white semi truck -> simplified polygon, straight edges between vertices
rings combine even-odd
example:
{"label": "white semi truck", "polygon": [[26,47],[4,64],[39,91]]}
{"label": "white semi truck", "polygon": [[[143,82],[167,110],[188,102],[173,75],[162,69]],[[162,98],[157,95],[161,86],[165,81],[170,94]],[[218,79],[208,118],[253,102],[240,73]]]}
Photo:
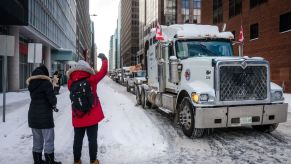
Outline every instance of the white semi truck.
{"label": "white semi truck", "polygon": [[233,54],[232,42],[234,38],[232,32],[219,32],[218,26],[186,24],[179,25],[161,26],[164,40],[160,41],[153,41],[155,36],[155,29],[151,29],[151,34],[148,39],[149,45],[146,51],[147,57],[147,82],[137,82],[136,89],[136,96],[137,104],[141,104],[143,108],[154,106],[163,111],[173,115],[175,119],[181,126],[184,134],[189,137],[202,137],[206,129],[232,127],[248,125],[259,131],[270,132],[276,129],[278,124],[287,120],[287,112],[288,104],[284,103],[283,91],[281,87],[270,81],[270,67],[269,62],[260,57],[235,57]]}

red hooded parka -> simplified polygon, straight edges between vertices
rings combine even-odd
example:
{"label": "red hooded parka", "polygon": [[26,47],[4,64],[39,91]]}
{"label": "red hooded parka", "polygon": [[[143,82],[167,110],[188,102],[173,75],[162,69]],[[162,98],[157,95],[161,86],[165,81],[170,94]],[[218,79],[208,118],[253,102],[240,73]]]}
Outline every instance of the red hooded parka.
{"label": "red hooded parka", "polygon": [[108,66],[108,62],[107,60],[103,60],[102,62],[102,66],[99,72],[94,74],[93,74],[91,70],[87,70],[83,68],[82,69],[78,68],[78,67],[71,70],[69,70],[68,77],[69,77],[68,84],[68,88],[70,91],[71,86],[74,81],[77,81],[84,78],[87,78],[90,85],[91,86],[94,98],[94,104],[93,106],[91,110],[90,108],[90,114],[85,114],[83,117],[79,118],[73,116],[73,113],[72,116],[72,121],[73,125],[75,128],[92,126],[98,124],[104,117],[104,116],[100,102],[100,101],[97,94],[97,85],[104,77],[107,73]]}

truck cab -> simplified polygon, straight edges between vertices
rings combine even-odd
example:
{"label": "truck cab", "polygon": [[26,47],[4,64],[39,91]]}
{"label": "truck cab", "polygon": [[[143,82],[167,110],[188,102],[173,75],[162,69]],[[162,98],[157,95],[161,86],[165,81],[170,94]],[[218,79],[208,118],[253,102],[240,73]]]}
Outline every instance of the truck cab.
{"label": "truck cab", "polygon": [[137,70],[139,71],[135,71],[131,72],[131,76],[127,78],[127,82],[126,87],[128,92],[131,92],[135,94],[135,85],[138,85],[144,83],[146,81],[145,74],[146,76],[146,72],[143,70]]}
{"label": "truck cab", "polygon": [[[288,104],[284,103],[283,91],[281,87],[270,81],[270,67],[269,62],[260,57],[245,57],[234,56],[232,46],[233,35],[229,32],[219,32],[217,26],[186,24],[184,25],[174,25],[162,27],[163,34],[165,39],[149,46],[147,53],[148,65],[148,82],[141,87],[140,93],[141,105],[144,107],[154,105],[163,111],[174,115],[176,121],[180,124],[185,135],[192,137],[201,137],[206,129],[213,128],[233,127],[249,125],[258,130],[268,132],[274,131],[278,124],[287,120],[287,112]],[[155,35],[155,29],[153,29],[150,37]]]}

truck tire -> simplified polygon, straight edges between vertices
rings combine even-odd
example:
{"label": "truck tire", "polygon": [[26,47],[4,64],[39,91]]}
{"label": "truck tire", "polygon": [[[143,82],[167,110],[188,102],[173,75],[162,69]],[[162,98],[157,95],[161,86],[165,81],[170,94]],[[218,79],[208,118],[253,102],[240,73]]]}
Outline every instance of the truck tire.
{"label": "truck tire", "polygon": [[195,128],[195,109],[193,106],[189,97],[186,97],[182,99],[179,115],[179,120],[181,124],[183,133],[187,136],[191,138],[198,138],[202,137],[204,133],[204,129],[199,128]]}
{"label": "truck tire", "polygon": [[126,86],[127,92],[130,92],[130,88],[128,83],[126,83]]}
{"label": "truck tire", "polygon": [[280,124],[276,123],[275,124],[263,125],[253,125],[252,127],[256,130],[260,131],[261,132],[269,133],[274,131],[278,126]]}
{"label": "truck tire", "polygon": [[135,85],[135,92],[137,105],[141,105],[141,98],[138,87],[139,86]]}

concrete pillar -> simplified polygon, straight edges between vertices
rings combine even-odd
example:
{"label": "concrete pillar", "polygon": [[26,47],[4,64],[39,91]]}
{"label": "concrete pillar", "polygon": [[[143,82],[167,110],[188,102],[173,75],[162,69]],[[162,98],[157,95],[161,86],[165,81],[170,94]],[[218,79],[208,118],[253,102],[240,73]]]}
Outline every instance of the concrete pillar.
{"label": "concrete pillar", "polygon": [[52,74],[51,65],[52,65],[51,62],[51,48],[48,46],[44,46],[44,63],[47,68],[51,77]]}
{"label": "concrete pillar", "polygon": [[14,36],[15,37],[15,41],[14,56],[12,57],[8,57],[8,91],[18,91],[20,88],[20,78],[19,61],[19,27],[17,26],[11,26],[9,30],[10,35]]}

